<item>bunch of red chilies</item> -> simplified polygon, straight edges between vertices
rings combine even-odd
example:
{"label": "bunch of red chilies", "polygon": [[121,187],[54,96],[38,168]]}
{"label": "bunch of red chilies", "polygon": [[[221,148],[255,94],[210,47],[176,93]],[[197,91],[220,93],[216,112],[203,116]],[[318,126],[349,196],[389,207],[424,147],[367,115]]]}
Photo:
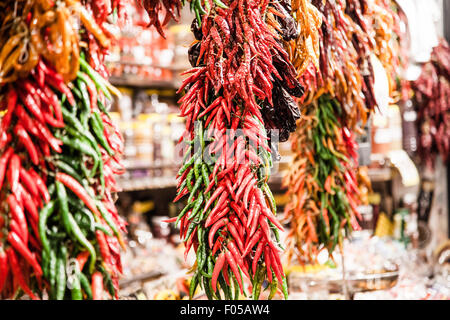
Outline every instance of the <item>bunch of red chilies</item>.
{"label": "bunch of red chilies", "polygon": [[[201,27],[198,20],[193,20],[192,29],[198,42],[191,47],[190,58],[194,68],[189,70],[180,90],[187,89],[186,93],[181,99],[181,116],[186,116],[185,153],[185,162],[178,175],[178,195],[175,202],[188,195],[187,205],[177,217],[169,221],[180,223],[180,235],[186,243],[186,255],[193,246],[197,256],[189,294],[193,295],[198,284],[203,287],[209,299],[221,299],[221,290],[226,299],[238,299],[240,293],[250,297],[246,290],[250,287],[252,299],[258,299],[264,281],[268,279],[271,299],[281,289],[287,298],[287,286],[279,253],[278,232],[282,227],[275,216],[276,212],[275,202],[267,184],[272,163],[270,146],[261,112],[261,105],[265,100],[276,109],[276,101],[272,101],[273,82],[278,79],[291,89],[296,88],[303,90],[295,80],[287,81],[283,77],[290,77],[289,71],[281,74],[274,65],[275,56],[289,70],[294,70],[275,32],[267,27],[263,17],[269,1],[240,0],[223,3],[209,1],[210,11],[202,16]],[[277,239],[276,243],[272,238],[272,233]],[[245,282],[247,278],[250,283],[248,287]]]}
{"label": "bunch of red chilies", "polygon": [[433,49],[430,61],[423,65],[421,75],[412,85],[415,90],[415,96],[416,106],[418,113],[418,121],[420,137],[419,144],[419,155],[424,164],[429,168],[434,168],[436,155],[440,154],[444,163],[450,163],[450,46],[445,40],[441,40],[440,44]]}
{"label": "bunch of red chilies", "polygon": [[99,65],[91,66],[84,58],[84,54],[90,57],[94,54],[86,50],[80,57],[80,67],[76,79],[66,84],[61,74],[57,73],[49,61],[41,59],[29,75],[24,75],[17,81],[0,87],[1,94],[0,107],[5,113],[1,120],[0,135],[0,298],[19,298],[22,290],[33,299],[43,298],[47,295],[49,299],[103,299],[106,290],[111,297],[118,298],[118,277],[122,271],[120,256],[120,246],[124,247],[121,233],[126,231],[125,224],[115,208],[112,193],[118,191],[114,175],[121,172],[120,156],[122,152],[122,137],[112,122],[105,107],[111,98],[110,85],[94,69]]}

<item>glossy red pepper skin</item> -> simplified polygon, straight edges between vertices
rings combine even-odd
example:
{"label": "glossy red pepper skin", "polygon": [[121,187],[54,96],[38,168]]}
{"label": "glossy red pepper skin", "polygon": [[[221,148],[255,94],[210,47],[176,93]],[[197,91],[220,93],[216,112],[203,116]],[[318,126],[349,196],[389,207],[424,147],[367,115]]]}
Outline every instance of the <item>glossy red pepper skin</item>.
{"label": "glossy red pepper skin", "polygon": [[17,252],[28,262],[35,272],[35,275],[38,277],[42,276],[42,270],[39,264],[36,259],[33,255],[29,250],[27,246],[23,243],[20,237],[14,232],[10,232],[8,235],[7,239],[8,241]]}
{"label": "glossy red pepper skin", "polygon": [[17,194],[19,181],[21,164],[21,160],[19,156],[15,154],[12,154],[10,159],[8,172],[7,173],[7,177],[11,187],[11,191],[15,194]]}
{"label": "glossy red pepper skin", "polygon": [[5,115],[3,117],[1,123],[1,132],[6,132],[10,125],[13,113],[17,104],[18,96],[16,91],[13,87],[8,91],[7,96],[7,111]]}
{"label": "glossy red pepper skin", "polygon": [[81,184],[76,180],[69,175],[66,174],[59,171],[56,175],[56,180],[59,181],[76,194],[86,205],[96,216],[101,217],[101,215],[94,201],[88,194]]}
{"label": "glossy red pepper skin", "polygon": [[38,121],[45,124],[45,120],[41,109],[36,101],[31,94],[21,90],[20,89],[19,94],[20,99],[25,106],[33,115],[37,120]]}
{"label": "glossy red pepper skin", "polygon": [[45,203],[51,202],[50,201],[50,195],[47,188],[45,183],[39,175],[31,168],[28,171],[28,172],[32,178],[36,181],[36,185],[39,191],[39,192],[43,198]]}
{"label": "glossy red pepper skin", "polygon": [[29,156],[31,161],[34,165],[38,165],[39,161],[38,153],[34,144],[30,137],[22,125],[20,123],[15,126],[15,131],[14,129],[15,134],[19,137],[19,141],[24,145],[27,150]]}
{"label": "glossy red pepper skin", "polygon": [[2,188],[3,184],[7,168],[8,163],[12,154],[13,154],[13,148],[11,147],[10,146],[6,152],[5,152],[0,160],[0,191]]}
{"label": "glossy red pepper skin", "polygon": [[97,271],[92,276],[92,285],[91,283],[92,290],[93,300],[103,300],[103,277],[101,273]]}
{"label": "glossy red pepper skin", "polygon": [[12,278],[17,280],[18,284],[24,291],[27,294],[34,300],[39,300],[39,299],[32,291],[27,284],[25,278],[23,274],[16,255],[11,247],[6,250],[6,251],[11,270],[14,276],[14,278]]}
{"label": "glossy red pepper skin", "polygon": [[213,271],[211,283],[213,291],[216,292],[217,290],[217,280],[219,275],[223,268],[225,261],[226,258],[224,252],[221,252],[218,257],[215,264]]}
{"label": "glossy red pepper skin", "polygon": [[1,244],[0,247],[0,294],[1,294],[5,285],[7,278],[8,273],[9,271],[9,267],[7,255],[2,246]]}

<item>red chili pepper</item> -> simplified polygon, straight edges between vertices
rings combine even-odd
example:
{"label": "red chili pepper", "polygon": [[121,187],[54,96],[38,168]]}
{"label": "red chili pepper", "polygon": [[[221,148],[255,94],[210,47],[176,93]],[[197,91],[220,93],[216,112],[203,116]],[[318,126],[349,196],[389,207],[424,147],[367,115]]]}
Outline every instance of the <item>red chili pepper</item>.
{"label": "red chili pepper", "polygon": [[47,203],[51,200],[50,198],[50,194],[49,194],[45,183],[39,175],[31,168],[28,171],[28,172],[31,176],[35,180],[37,188],[38,188],[39,192],[44,199],[44,202]]}
{"label": "red chili pepper", "polygon": [[30,111],[39,122],[43,123],[45,122],[44,117],[42,113],[42,111],[38,104],[31,94],[32,93],[21,91],[23,90],[19,90],[19,96],[21,100],[24,104],[26,108]]}
{"label": "red chili pepper", "polygon": [[13,153],[13,149],[14,148],[10,147],[8,149],[3,155],[0,160],[0,191],[2,188],[4,179],[8,162],[9,162],[10,158]]}
{"label": "red chili pepper", "polygon": [[221,246],[224,240],[224,238],[220,236],[216,239],[216,241],[212,250],[212,255],[214,256],[218,249],[220,249]]}
{"label": "red chili pepper", "polygon": [[18,189],[17,191],[19,181],[19,177],[21,165],[21,161],[19,156],[15,154],[14,153],[11,157],[9,164],[9,169],[7,173],[7,177],[11,187],[12,193],[17,194]]}
{"label": "red chili pepper", "polygon": [[1,131],[3,132],[7,130],[9,128],[14,110],[17,104],[17,100],[18,98],[16,90],[12,88],[8,91],[7,96],[7,111],[5,115],[3,116],[1,126]]}
{"label": "red chili pepper", "polygon": [[230,233],[236,242],[238,246],[241,253],[244,252],[244,247],[241,236],[232,222],[227,225],[227,227]]}
{"label": "red chili pepper", "polygon": [[172,223],[176,222],[177,218],[178,217],[174,217],[169,219],[163,220],[162,221],[162,222],[167,223]]}
{"label": "red chili pepper", "polygon": [[76,103],[72,93],[70,89],[65,85],[63,77],[59,74],[51,67],[47,65],[41,60],[39,63],[40,66],[44,71],[46,75],[46,79],[49,84],[62,93],[65,94],[68,101],[71,105],[72,106],[76,106]]}
{"label": "red chili pepper", "polygon": [[38,277],[42,276],[42,270],[40,266],[35,257],[29,250],[28,248],[21,239],[15,232],[10,232],[8,235],[7,239],[8,241],[17,252],[28,262],[35,272],[36,276]]}
{"label": "red chili pepper", "polygon": [[92,285],[91,283],[92,290],[93,300],[103,300],[103,278],[102,274],[98,271],[92,275]]}
{"label": "red chili pepper", "polygon": [[76,258],[77,261],[79,266],[79,270],[82,271],[84,266],[88,259],[90,254],[89,253],[88,251],[83,251],[79,253]]}
{"label": "red chili pepper", "polygon": [[24,188],[20,183],[19,186],[19,192],[21,196],[21,197],[20,201],[23,203],[25,208],[30,215],[33,220],[33,221],[38,222],[39,220],[39,215],[37,207],[34,200],[33,200],[31,196]]}
{"label": "red chili pepper", "polygon": [[8,259],[6,253],[3,249],[2,245],[0,245],[0,294],[2,293],[4,286],[6,282],[9,269]]}
{"label": "red chili pepper", "polygon": [[281,261],[278,253],[278,249],[276,248],[272,242],[268,242],[268,244],[270,247],[273,254],[271,257],[271,258],[273,257],[275,259],[271,261],[275,261],[278,266],[279,270],[283,277],[284,277],[284,273]]}
{"label": "red chili pepper", "polygon": [[42,112],[42,113],[46,123],[47,123],[51,126],[57,128],[64,128],[65,125],[63,121],[60,121],[54,118],[53,117],[49,112],[43,111]]}
{"label": "red chili pepper", "polygon": [[15,113],[18,117],[20,121],[19,121],[27,131],[31,133],[35,136],[39,136],[39,132],[35,125],[33,120],[30,117],[23,107],[23,106],[19,104],[15,109]]}
{"label": "red chili pepper", "polygon": [[260,239],[261,235],[262,235],[260,229],[258,229],[253,236],[247,245],[242,256],[245,257],[249,251],[250,250],[251,250]]}
{"label": "red chili pepper", "polygon": [[19,137],[19,141],[24,145],[27,150],[29,156],[31,161],[34,165],[38,165],[39,160],[36,148],[33,143],[30,137],[22,125],[20,123],[15,126],[15,131],[14,129],[15,134]]}
{"label": "red chili pepper", "polygon": [[[184,257],[186,261],[187,255],[194,241],[195,238],[196,240],[197,233],[197,229],[198,227],[196,226],[190,237],[187,242],[185,249]],[[186,229],[187,231],[187,226]]]}
{"label": "red chili pepper", "polygon": [[270,254],[270,248],[267,246],[265,246],[264,249],[264,258],[267,270],[267,274],[269,283],[272,283],[273,278],[272,277],[271,263]]}
{"label": "red chili pepper", "polygon": [[96,86],[95,85],[91,78],[86,74],[85,73],[83,79],[86,83],[88,92],[89,92],[90,100],[90,105],[92,110],[97,110],[98,108],[97,102],[98,98]]}
{"label": "red chili pepper", "polygon": [[11,142],[12,138],[10,133],[5,131],[4,131],[0,133],[0,150],[3,150],[7,144],[8,145]]}
{"label": "red chili pepper", "polygon": [[60,102],[57,96],[49,87],[45,85],[46,86],[41,86],[41,87],[44,92],[44,93],[51,102],[51,104],[53,107],[56,119],[60,121],[63,121],[63,118],[61,106]]}
{"label": "red chili pepper", "polygon": [[52,148],[52,149],[58,153],[61,153],[62,151],[61,147],[60,147],[63,143],[59,139],[55,138],[49,130],[44,124],[37,121],[34,122],[34,123],[40,134],[40,138],[48,143]]}
{"label": "red chili pepper", "polygon": [[206,204],[204,209],[203,213],[207,213],[206,212],[211,205],[218,196],[225,190],[226,186],[222,185],[220,185],[215,191],[212,195],[211,197]]}
{"label": "red chili pepper", "polygon": [[211,228],[209,232],[208,238],[209,242],[209,247],[212,248],[213,246],[213,242],[215,234],[219,228],[224,226],[228,223],[228,219],[226,218],[222,218],[214,224]]}
{"label": "red chili pepper", "polygon": [[271,266],[280,284],[281,283],[283,282],[281,275],[281,272],[280,267],[276,261],[276,259],[273,251],[271,250],[269,250],[270,257],[272,262]]}
{"label": "red chili pepper", "polygon": [[66,174],[59,171],[56,175],[56,180],[61,182],[78,196],[94,214],[100,217],[101,215],[97,208],[97,207],[94,201],[88,194],[81,184],[76,180],[69,175]]}
{"label": "red chili pepper", "polygon": [[[216,292],[217,284],[217,280],[219,275],[223,268],[225,261],[226,258],[224,252],[221,252],[218,257],[218,258],[215,263],[212,276],[211,283],[213,291]],[[1,293],[1,289],[0,291]]]}
{"label": "red chili pepper", "polygon": [[265,240],[261,240],[258,245],[256,249],[255,254],[252,260],[252,269],[254,275],[256,272],[257,265],[260,257],[263,251],[266,241]]}
{"label": "red chili pepper", "polygon": [[213,215],[213,212],[210,213],[205,223],[205,228],[206,228],[212,225],[227,214],[229,211],[229,207],[225,207],[220,213],[216,214]]}
{"label": "red chili pepper", "polygon": [[239,252],[236,246],[232,240],[228,242],[227,246],[239,266],[247,277],[250,278],[247,267],[245,266],[244,261]]}
{"label": "red chili pepper", "polygon": [[250,227],[255,216],[255,215],[257,208],[256,198],[254,195],[251,200],[250,205],[248,218],[246,226],[248,228]]}
{"label": "red chili pepper", "polygon": [[259,205],[257,205],[255,210],[255,214],[253,219],[252,221],[252,225],[249,233],[248,234],[249,237],[253,235],[256,230],[258,226],[259,219],[260,213],[260,209]]}
{"label": "red chili pepper", "polygon": [[225,253],[227,261],[230,266],[231,270],[232,270],[239,285],[241,294],[243,294],[243,286],[241,276],[238,267],[234,258],[232,254],[228,251],[225,252]]}
{"label": "red chili pepper", "polygon": [[241,195],[247,185],[253,177],[252,175],[247,175],[249,176],[246,176],[240,185],[238,191],[236,193],[236,201],[239,201]]}
{"label": "red chili pepper", "polygon": [[111,266],[111,259],[112,259],[107,242],[105,238],[105,234],[101,231],[98,230],[94,233],[96,233],[96,237],[99,245],[100,251],[101,254],[105,263],[109,266]]}
{"label": "red chili pepper", "polygon": [[8,248],[6,251],[11,270],[14,276],[13,280],[14,279],[17,280],[19,285],[24,291],[27,294],[34,300],[38,300],[40,299],[36,296],[34,294],[28,286],[26,282],[20,266],[17,257],[12,248]]}

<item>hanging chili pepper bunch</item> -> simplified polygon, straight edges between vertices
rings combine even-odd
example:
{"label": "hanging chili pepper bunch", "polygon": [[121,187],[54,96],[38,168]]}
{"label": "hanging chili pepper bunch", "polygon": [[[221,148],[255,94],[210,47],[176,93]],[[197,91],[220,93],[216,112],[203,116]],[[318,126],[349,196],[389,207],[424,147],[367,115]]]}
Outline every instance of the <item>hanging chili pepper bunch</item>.
{"label": "hanging chili pepper bunch", "polygon": [[[309,65],[298,70],[303,73],[300,79],[310,90],[308,97],[299,99],[307,114],[299,121],[298,129],[292,140],[292,146],[295,156],[289,172],[282,183],[287,187],[290,202],[285,209],[285,219],[291,223],[288,246],[288,255],[289,261],[295,254],[301,263],[315,260],[320,250],[327,249],[330,254],[341,241],[343,234],[359,228],[357,220],[359,216],[357,208],[361,201],[357,175],[357,146],[354,131],[359,132],[359,122],[365,123],[376,104],[373,92],[373,70],[369,57],[376,47],[375,54],[389,54],[382,51],[387,47],[388,35],[394,24],[386,16],[386,1],[352,1],[346,2],[316,1],[311,1],[322,17],[322,24],[319,30],[319,48],[309,53],[310,59]],[[292,59],[297,57],[295,43],[287,43]],[[316,51],[320,52],[318,68],[313,58]],[[380,28],[372,30],[371,21],[380,22]],[[315,30],[311,27],[305,31],[305,35],[309,36],[308,30]],[[376,41],[372,41],[372,36],[377,35]],[[302,49],[302,42],[297,41]]]}
{"label": "hanging chili pepper bunch", "polygon": [[428,168],[434,168],[435,158],[439,154],[445,164],[449,161],[450,147],[450,54],[450,49],[448,44],[445,40],[441,40],[439,44],[432,50],[430,61],[423,65],[421,76],[411,85],[415,91],[415,96],[416,108],[418,112],[418,126],[420,135],[418,152],[421,160]]}
{"label": "hanging chili pepper bunch", "polygon": [[[179,21],[181,7],[184,5],[184,1],[178,0],[138,0],[147,12],[150,19],[149,26],[154,26],[160,35],[165,39],[165,34],[163,29],[170,21],[172,19],[177,22]],[[162,21],[160,19],[163,11],[165,11],[165,15]],[[191,8],[194,3],[198,1],[191,1]]]}
{"label": "hanging chili pepper bunch", "polygon": [[359,215],[357,208],[359,190],[356,181],[353,159],[356,158],[356,147],[353,135],[349,130],[341,125],[340,120],[343,114],[340,104],[334,99],[327,95],[323,95],[316,101],[304,108],[304,114],[299,124],[298,130],[292,139],[292,147],[295,157],[288,173],[283,182],[289,189],[290,203],[285,207],[286,218],[290,223],[291,229],[288,235],[288,261],[295,253],[301,262],[312,261],[316,258],[320,248],[317,244],[323,244],[331,253],[342,236],[341,230],[348,232],[359,227],[356,219]]}
{"label": "hanging chili pepper bunch", "polygon": [[186,243],[185,255],[194,247],[197,258],[192,270],[194,274],[190,289],[191,297],[200,283],[209,299],[237,299],[241,293],[258,300],[264,280],[268,280],[270,289],[269,299],[273,297],[279,289],[287,296],[286,282],[279,254],[279,244],[272,239],[272,233],[278,240],[278,229],[283,229],[276,217],[275,202],[267,184],[272,163],[269,139],[265,129],[272,125],[276,128],[285,128],[286,124],[275,121],[267,127],[265,110],[270,109],[280,113],[287,104],[298,110],[291,95],[301,96],[303,90],[296,78],[295,70],[289,62],[287,53],[283,50],[279,32],[265,23],[264,14],[275,11],[268,8],[268,2],[243,0],[222,2],[215,0],[205,2],[205,14],[193,21],[191,29],[198,41],[189,49],[189,59],[194,68],[188,72],[180,91],[186,88],[186,93],[181,99],[181,116],[186,116],[185,151],[184,164],[178,174],[178,193],[175,202],[187,196],[187,205],[176,218],[170,220],[180,225],[180,236]]}
{"label": "hanging chili pepper bunch", "polygon": [[[1,121],[0,144],[0,231],[0,295],[4,298],[17,298],[21,289],[33,299],[42,298],[45,291],[51,299],[102,299],[104,284],[110,295],[117,298],[118,277],[121,272],[119,244],[123,246],[122,234],[126,226],[114,207],[112,192],[117,191],[113,174],[120,173],[120,156],[122,148],[122,137],[109,118],[106,108],[107,100],[111,100],[111,86],[84,59],[85,52],[66,56],[65,48],[72,48],[69,40],[80,32],[68,23],[58,37],[51,40],[53,30],[51,24],[41,31],[40,46],[53,53],[48,55],[39,50],[38,60],[29,73],[10,69],[1,83],[11,82],[0,87],[0,104],[5,113]],[[79,2],[27,1],[14,4],[6,8],[4,15],[11,21],[3,25],[22,25],[20,29],[6,28],[8,36],[14,37],[13,30],[26,34],[22,40],[31,43],[34,17],[39,16],[38,22],[57,23],[52,17],[58,17],[70,5],[75,15],[80,17],[86,33],[97,25],[91,16],[86,15],[90,9],[89,3],[82,6]],[[92,33],[101,44],[103,34],[100,28]],[[73,71],[60,61],[67,58],[70,66],[77,66]],[[14,49],[5,51],[5,59],[11,59]],[[73,22],[75,18],[67,12],[66,21]],[[25,60],[12,62],[28,66],[29,61]],[[76,77],[68,82],[72,72]]]}

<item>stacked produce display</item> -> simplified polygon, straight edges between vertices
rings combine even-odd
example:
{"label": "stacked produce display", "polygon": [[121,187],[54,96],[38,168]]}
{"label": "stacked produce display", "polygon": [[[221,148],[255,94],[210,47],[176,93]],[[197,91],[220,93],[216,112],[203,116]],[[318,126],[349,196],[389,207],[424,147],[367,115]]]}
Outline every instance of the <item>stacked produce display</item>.
{"label": "stacked produce display", "polygon": [[[357,219],[359,215],[357,207],[360,201],[357,174],[358,161],[355,133],[361,132],[360,125],[365,123],[377,104],[374,95],[374,73],[370,55],[373,51],[385,65],[389,65],[392,56],[391,43],[393,20],[390,1],[354,1],[348,2],[298,1],[293,10],[300,8],[303,13],[308,12],[307,16],[299,14],[295,15],[298,21],[303,24],[303,41],[286,43],[294,62],[308,47],[309,63],[302,64],[296,63],[302,84],[309,88],[309,92],[300,101],[305,110],[292,141],[292,146],[295,156],[284,182],[291,200],[285,209],[285,221],[291,224],[288,240],[288,255],[289,261],[295,254],[301,263],[315,260],[319,251],[326,248],[331,253],[342,238],[344,229],[346,233],[359,228]],[[394,86],[391,81],[392,91]]]}
{"label": "stacked produce display", "polygon": [[102,299],[108,296],[118,299],[118,277],[121,272],[120,246],[124,247],[122,234],[126,229],[114,206],[113,193],[117,191],[114,175],[121,172],[122,137],[109,118],[107,107],[116,91],[106,80],[106,70],[103,65],[103,57],[110,43],[106,17],[119,6],[119,1],[113,1],[114,7],[107,6],[111,1],[45,1],[3,1],[0,5],[0,41],[3,45],[0,54],[0,103],[4,114],[1,120],[0,171],[0,298],[19,298],[23,291],[33,299]]}

